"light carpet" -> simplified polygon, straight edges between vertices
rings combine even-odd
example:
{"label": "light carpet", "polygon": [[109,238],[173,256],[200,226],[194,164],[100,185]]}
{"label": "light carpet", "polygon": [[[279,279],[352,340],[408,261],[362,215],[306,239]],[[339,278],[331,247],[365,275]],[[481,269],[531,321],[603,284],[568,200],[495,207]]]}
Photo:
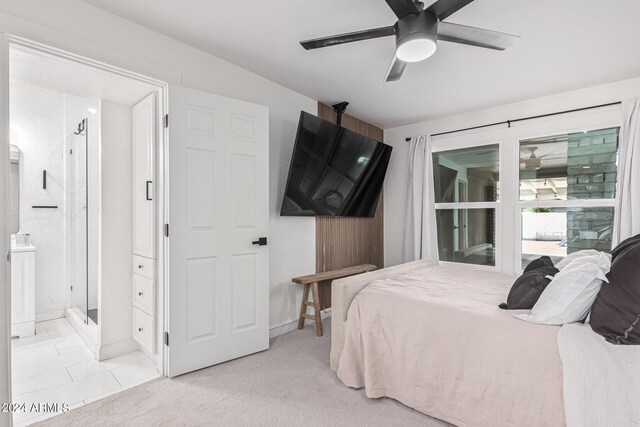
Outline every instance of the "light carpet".
{"label": "light carpet", "polygon": [[330,336],[330,323],[327,318],[324,337],[317,337],[312,326],[271,339],[269,350],[171,379],[160,378],[47,420],[37,425],[56,426],[91,426],[98,425],[121,426],[175,426],[179,425],[192,426],[202,425],[217,426],[446,426],[445,422],[431,418],[388,398],[368,399],[363,391],[345,387],[329,368]]}

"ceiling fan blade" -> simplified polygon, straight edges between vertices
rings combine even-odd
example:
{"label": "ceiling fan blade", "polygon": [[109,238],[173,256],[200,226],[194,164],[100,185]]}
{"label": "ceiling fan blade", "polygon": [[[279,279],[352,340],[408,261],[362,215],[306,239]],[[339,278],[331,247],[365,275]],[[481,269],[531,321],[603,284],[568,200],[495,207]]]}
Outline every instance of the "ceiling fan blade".
{"label": "ceiling fan blade", "polygon": [[395,55],[389,67],[385,80],[387,82],[393,81],[397,81],[401,78],[405,68],[407,64],[406,62],[399,60]]}
{"label": "ceiling fan blade", "polygon": [[474,0],[438,0],[433,4],[426,9],[429,12],[435,14],[437,18],[441,21],[452,15],[465,6],[472,2]]}
{"label": "ceiling fan blade", "polygon": [[395,26],[387,26],[389,27],[384,27],[360,31],[320,38],[307,40],[299,43],[307,50],[314,49],[336,45],[358,41],[390,36],[395,34]]}
{"label": "ceiling fan blade", "polygon": [[399,20],[410,14],[416,14],[421,11],[413,0],[386,0],[387,3]]}
{"label": "ceiling fan blade", "polygon": [[462,44],[497,50],[504,50],[521,38],[518,36],[479,28],[444,22],[438,22],[438,40]]}

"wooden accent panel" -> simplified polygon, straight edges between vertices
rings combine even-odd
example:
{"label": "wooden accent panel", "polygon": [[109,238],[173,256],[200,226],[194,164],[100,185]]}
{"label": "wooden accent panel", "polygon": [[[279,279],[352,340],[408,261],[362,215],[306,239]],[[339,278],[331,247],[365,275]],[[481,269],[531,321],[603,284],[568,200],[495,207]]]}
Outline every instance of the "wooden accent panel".
{"label": "wooden accent panel", "polygon": [[[383,194],[381,194],[374,218],[350,218],[316,217],[316,273],[344,268],[360,264],[373,264],[380,268],[384,268],[383,229]],[[341,126],[378,141],[383,141],[383,130],[375,126],[343,113]],[[322,309],[331,307],[331,294],[330,281],[320,282],[319,293],[320,305]],[[335,123],[337,116],[333,108],[318,102],[318,117]]]}

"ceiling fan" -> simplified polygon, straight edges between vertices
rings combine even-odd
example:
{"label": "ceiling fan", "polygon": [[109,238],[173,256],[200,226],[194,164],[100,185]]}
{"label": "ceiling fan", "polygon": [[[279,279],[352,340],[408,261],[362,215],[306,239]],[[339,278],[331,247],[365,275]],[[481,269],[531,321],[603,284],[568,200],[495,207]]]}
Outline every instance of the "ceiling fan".
{"label": "ceiling fan", "polygon": [[540,169],[542,159],[546,156],[537,157],[535,153],[538,147],[534,146],[530,146],[526,147],[523,147],[522,151],[528,150],[530,153],[530,157],[520,160],[520,163],[523,163],[525,169]]}
{"label": "ceiling fan", "polygon": [[435,53],[438,41],[444,41],[503,51],[519,38],[518,36],[446,22],[444,20],[474,0],[438,0],[425,9],[423,2],[411,0],[385,0],[399,20],[392,26],[378,28],[313,39],[300,42],[303,47],[308,50],[352,42],[395,35],[396,41],[396,52],[387,73],[385,81],[396,81],[400,79],[407,63],[422,61]]}

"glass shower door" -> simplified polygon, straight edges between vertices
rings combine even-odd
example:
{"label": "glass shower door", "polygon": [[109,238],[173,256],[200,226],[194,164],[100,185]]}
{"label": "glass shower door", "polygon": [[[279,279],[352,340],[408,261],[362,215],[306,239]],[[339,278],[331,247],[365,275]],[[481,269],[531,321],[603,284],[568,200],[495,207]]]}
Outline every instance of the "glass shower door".
{"label": "glass shower door", "polygon": [[88,324],[88,209],[88,173],[88,156],[87,120],[85,119],[78,124],[78,128],[70,137],[67,168],[68,183],[67,188],[68,211],[67,220],[68,242],[68,255],[67,264],[71,286],[71,305],[84,322]]}

